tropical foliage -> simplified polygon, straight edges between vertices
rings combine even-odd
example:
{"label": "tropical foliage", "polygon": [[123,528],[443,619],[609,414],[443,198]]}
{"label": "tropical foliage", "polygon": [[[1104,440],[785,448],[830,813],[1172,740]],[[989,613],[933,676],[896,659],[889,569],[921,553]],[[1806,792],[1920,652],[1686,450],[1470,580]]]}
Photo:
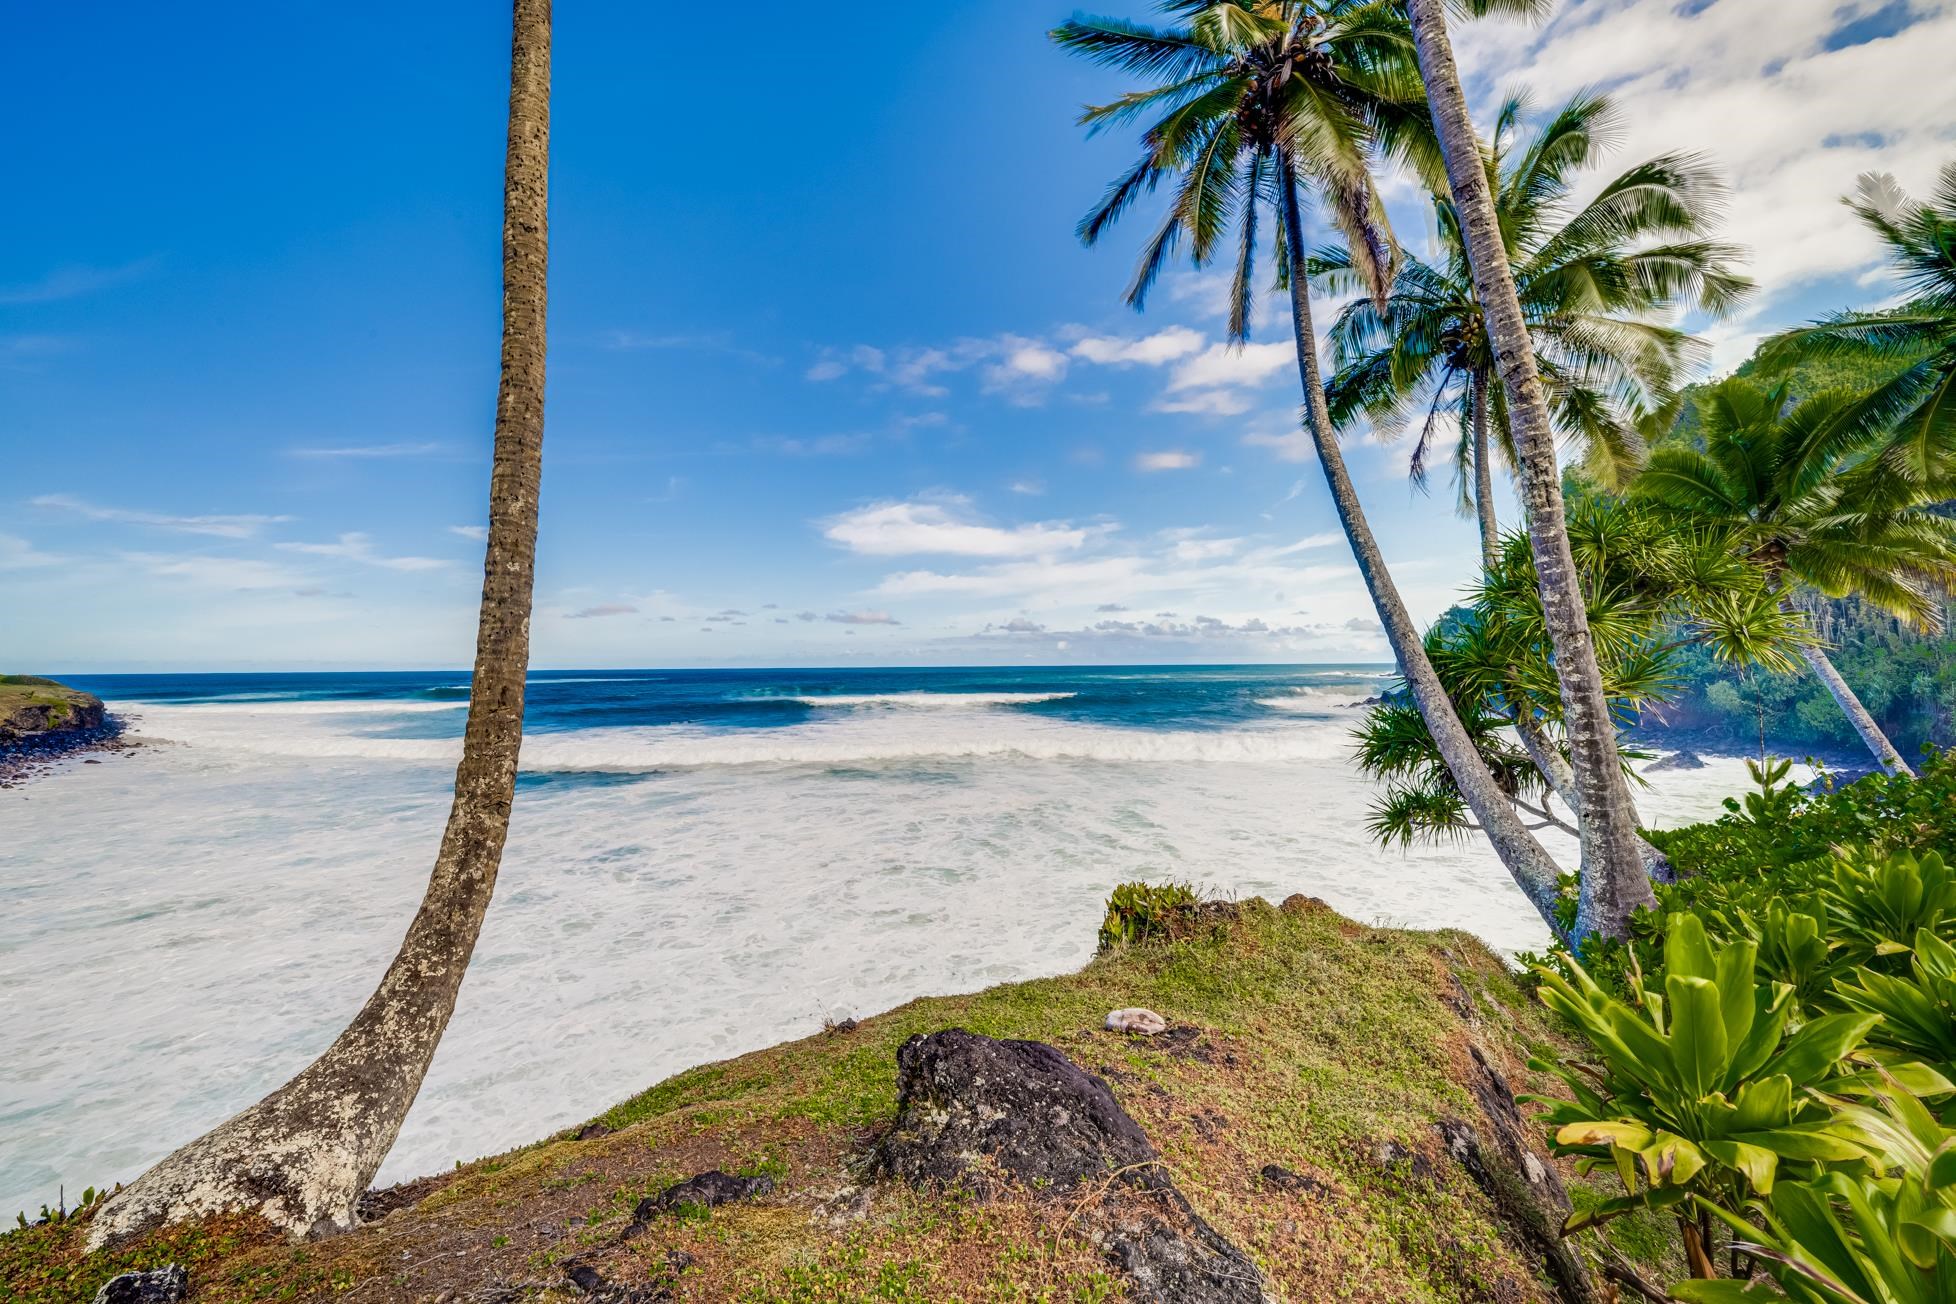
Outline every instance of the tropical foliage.
{"label": "tropical foliage", "polygon": [[[1833,390],[1795,401],[1784,382],[1766,387],[1735,377],[1711,388],[1698,399],[1703,447],[1673,442],[1655,450],[1631,489],[1634,496],[1683,524],[1718,532],[1738,554],[1760,567],[1774,591],[1791,593],[1797,584],[1835,599],[1852,594],[1913,625],[1938,633],[1943,613],[1940,587],[1956,577],[1956,522],[1931,510],[1939,482],[1927,484],[1896,473],[1889,462],[1900,435],[1867,419],[1869,399]],[[1822,650],[1810,640],[1805,655],[1848,719],[1888,769],[1906,769],[1899,755]]]}
{"label": "tropical foliage", "polygon": [[1693,1280],[1670,1286],[1670,1298],[1712,1302],[1790,1298],[1815,1304],[1948,1304],[1956,1283],[1956,881],[1939,853],[1918,848],[1949,839],[1956,764],[1943,754],[1926,765],[1921,779],[1883,775],[1835,793],[1807,793],[1783,786],[1784,764],[1757,768],[1762,787],[1716,823],[1661,836],[1682,876],[1658,892],[1668,912],[1643,916],[1630,948],[1595,947],[1586,966],[1563,955],[1537,969],[1543,1001],[1566,1017],[1590,1045],[1594,1061],[1537,1065],[1563,1082],[1566,1096],[1536,1098],[1553,1146],[1586,1167],[1617,1175],[1622,1194],[1572,1217],[1570,1225],[1607,1264],[1626,1262],[1611,1243],[1611,1221],[1635,1210],[1672,1215]]}
{"label": "tropical foliage", "polygon": [[[1750,284],[1734,270],[1737,249],[1709,238],[1724,193],[1711,169],[1696,155],[1670,154],[1643,161],[1614,178],[1580,208],[1570,202],[1583,172],[1597,164],[1622,124],[1607,98],[1585,92],[1574,97],[1523,138],[1526,97],[1510,96],[1498,113],[1486,158],[1499,223],[1559,433],[1585,452],[1584,468],[1597,483],[1614,486],[1634,471],[1642,456],[1638,424],[1670,400],[1687,364],[1701,356],[1702,344],[1660,316],[1688,306],[1719,316],[1736,305]],[[1472,507],[1473,461],[1496,447],[1514,464],[1505,396],[1452,199],[1435,197],[1439,256],[1431,262],[1406,254],[1383,305],[1361,299],[1345,307],[1328,334],[1338,369],[1328,388],[1332,416],[1343,427],[1365,418],[1384,434],[1419,427],[1411,462],[1414,478],[1424,484],[1432,450],[1447,426],[1456,430],[1456,476],[1463,507]],[[1355,265],[1343,249],[1326,248],[1312,259],[1313,280],[1332,293],[1355,290]]]}
{"label": "tropical foliage", "polygon": [[[1801,633],[1797,619],[1783,611],[1759,572],[1733,553],[1715,532],[1681,529],[1634,504],[1596,493],[1572,498],[1567,521],[1611,706],[1625,720],[1675,691],[1677,656],[1693,647],[1729,666],[1789,670]],[[1511,534],[1468,602],[1428,631],[1427,650],[1490,770],[1523,814],[1546,825],[1563,822],[1546,798],[1566,791],[1562,704],[1545,634],[1531,553],[1525,538]],[[1386,844],[1460,835],[1470,829],[1463,804],[1416,713],[1391,697],[1371,709],[1356,733],[1358,765],[1385,786],[1372,814],[1371,830]]]}
{"label": "tropical foliage", "polygon": [[1840,312],[1772,340],[1767,359],[1858,358],[1881,364],[1901,364],[1901,370],[1869,393],[1864,401],[1867,422],[1892,434],[1881,454],[1889,472],[1920,487],[1949,479],[1956,454],[1956,161],[1943,167],[1935,192],[1927,202],[1910,197],[1887,174],[1864,174],[1846,204],[1887,245],[1892,269],[1910,297],[1892,309],[1875,312]]}

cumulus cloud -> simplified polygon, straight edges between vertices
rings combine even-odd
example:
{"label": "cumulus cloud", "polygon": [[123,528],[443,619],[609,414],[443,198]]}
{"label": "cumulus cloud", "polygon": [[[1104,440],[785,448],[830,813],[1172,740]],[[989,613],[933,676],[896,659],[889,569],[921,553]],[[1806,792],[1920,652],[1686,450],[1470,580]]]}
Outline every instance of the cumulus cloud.
{"label": "cumulus cloud", "polygon": [[1089,530],[1061,522],[1029,523],[1007,528],[977,520],[964,498],[951,498],[875,503],[834,517],[822,524],[826,539],[861,555],[884,556],[931,553],[983,557],[1014,557],[1041,555],[1078,549],[1088,541]]}
{"label": "cumulus cloud", "polygon": [[1173,326],[1143,337],[1087,336],[1077,341],[1070,350],[1072,355],[1094,364],[1118,366],[1159,366],[1194,353],[1202,347],[1205,337],[1199,332],[1184,326]]}
{"label": "cumulus cloud", "polygon": [[179,515],[97,505],[66,494],[40,495],[30,501],[33,506],[72,513],[89,520],[147,526],[174,532],[236,539],[251,538],[267,525],[291,521],[292,517],[283,515],[243,514]]}
{"label": "cumulus cloud", "polygon": [[830,622],[855,626],[878,625],[894,626],[902,623],[887,611],[877,610],[834,611],[824,618]]}
{"label": "cumulus cloud", "polygon": [[1790,293],[1823,278],[1853,274],[1878,262],[1881,248],[1836,202],[1862,170],[1891,170],[1909,187],[1924,192],[1950,151],[1949,124],[1956,121],[1956,79],[1948,75],[1949,51],[1956,48],[1956,6],[1941,0],[1785,0],[1766,8],[1747,0],[1599,0],[1562,7],[1540,31],[1497,20],[1460,26],[1462,65],[1471,71],[1479,119],[1485,120],[1500,89],[1524,78],[1546,107],[1586,85],[1602,85],[1623,111],[1619,146],[1587,182],[1592,188],[1630,164],[1656,154],[1704,145],[1733,187],[1720,236],[1750,250],[1749,269],[1764,289],[1748,325],[1721,340],[1720,363],[1741,359],[1761,332],[1781,324]]}

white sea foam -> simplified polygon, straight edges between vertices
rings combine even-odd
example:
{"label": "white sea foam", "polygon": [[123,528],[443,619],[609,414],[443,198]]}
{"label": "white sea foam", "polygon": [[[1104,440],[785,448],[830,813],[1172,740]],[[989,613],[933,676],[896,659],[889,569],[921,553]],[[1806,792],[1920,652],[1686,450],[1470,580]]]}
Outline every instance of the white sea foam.
{"label": "white sea foam", "polygon": [[299,716],[380,716],[466,710],[467,701],[432,702],[417,700],[336,699],[300,700],[238,696],[193,703],[168,704],[110,703],[110,708],[119,713],[140,716],[146,721],[152,718]]}
{"label": "white sea foam", "polygon": [[[978,719],[904,713],[854,713],[847,719],[780,728],[709,731],[690,726],[624,727],[530,734],[523,745],[522,766],[532,772],[643,772],[717,766],[868,766],[940,759],[1006,758],[1124,762],[1206,761],[1267,763],[1331,757],[1345,745],[1334,731],[1261,729],[1163,731],[1112,727],[996,712]],[[335,721],[301,722],[257,718],[270,713],[202,707],[151,706],[138,708],[144,733],[157,738],[267,756],[451,763],[459,756],[460,739],[391,737],[339,727]]]}
{"label": "white sea foam", "polygon": [[[626,783],[558,782],[519,794],[501,881],[456,1014],[381,1180],[397,1180],[520,1143],[586,1117],[678,1069],[813,1031],[824,1017],[878,1011],[909,998],[1064,971],[1087,959],[1106,892],[1123,879],[1176,877],[1236,895],[1314,894],[1359,919],[1469,928],[1502,949],[1540,945],[1543,929],[1490,854],[1476,842],[1387,855],[1367,844],[1363,813],[1372,792],[1346,767],[1347,723],[1280,716],[1266,730],[1140,734],[998,710],[987,713],[873,712],[717,741],[654,730],[590,730],[528,739],[525,766],[644,768],[682,755],[715,760]],[[189,742],[113,756],[0,795],[0,1007],[0,1212],[54,1200],[58,1188],[120,1181],[279,1084],[328,1044],[372,988],[421,896],[449,800],[451,742],[367,736],[376,722],[354,716],[143,706],[141,733]],[[1663,823],[1706,814],[1746,780],[1739,762],[1713,761],[1707,771],[1661,775],[1643,807]]]}
{"label": "white sea foam", "polygon": [[837,694],[794,696],[783,699],[814,707],[849,708],[972,708],[1025,705],[1069,699],[1077,695],[1071,692],[931,692],[920,691],[882,694]]}
{"label": "white sea foam", "polygon": [[1369,695],[1362,686],[1321,686],[1301,687],[1284,696],[1255,699],[1257,705],[1277,711],[1322,714],[1329,711],[1354,707]]}

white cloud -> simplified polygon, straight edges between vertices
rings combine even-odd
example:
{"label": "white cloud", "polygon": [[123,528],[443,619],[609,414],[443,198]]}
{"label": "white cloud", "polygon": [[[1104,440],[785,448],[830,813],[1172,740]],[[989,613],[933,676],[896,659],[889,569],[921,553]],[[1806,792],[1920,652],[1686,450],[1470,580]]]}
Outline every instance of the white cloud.
{"label": "white cloud", "polygon": [[1251,409],[1252,402],[1245,394],[1231,390],[1207,390],[1191,392],[1174,397],[1162,397],[1151,404],[1151,410],[1158,412],[1215,416],[1239,415]]}
{"label": "white cloud", "polygon": [[1139,365],[1159,366],[1191,354],[1201,348],[1205,337],[1199,332],[1183,326],[1173,326],[1145,337],[1088,336],[1077,341],[1070,350],[1073,355],[1095,364],[1119,366]]}
{"label": "white cloud", "polygon": [[177,515],[96,505],[65,494],[40,495],[30,501],[33,506],[69,512],[90,520],[147,526],[175,532],[239,539],[255,536],[265,525],[291,521],[290,516],[250,514]]}
{"label": "white cloud", "polygon": [[1261,386],[1295,363],[1295,349],[1288,341],[1241,345],[1213,344],[1175,367],[1168,388],[1172,392],[1194,389],[1249,387]]}
{"label": "white cloud", "polygon": [[1297,463],[1311,460],[1315,455],[1314,443],[1308,432],[1300,428],[1282,432],[1253,432],[1244,436],[1241,442],[1248,446],[1269,448],[1280,461]]}
{"label": "white cloud", "polygon": [[887,611],[877,610],[856,610],[831,613],[824,618],[830,622],[856,626],[873,625],[895,626],[901,623]]}
{"label": "white cloud", "polygon": [[1829,50],[1829,37],[1847,23],[1890,7],[1881,0],[1719,0],[1700,6],[1681,6],[1674,0],[1595,0],[1566,6],[1538,33],[1504,21],[1460,25],[1461,60],[1472,76],[1482,126],[1498,90],[1524,77],[1547,108],[1585,85],[1601,85],[1620,107],[1620,145],[1587,180],[1592,189],[1637,160],[1680,149],[1704,148],[1732,185],[1721,236],[1750,249],[1749,271],[1762,285],[1761,313],[1720,347],[1721,361],[1737,361],[1761,332],[1784,323],[1771,309],[1804,284],[1865,269],[1881,258],[1878,242],[1836,202],[1862,170],[1889,170],[1919,194],[1951,151],[1950,124],[1956,121],[1956,78],[1949,76],[1949,52],[1956,47],[1956,6],[1945,0],[1913,0],[1914,23],[1898,34]]}
{"label": "white cloud", "polygon": [[448,527],[449,532],[464,538],[479,542],[485,542],[488,536],[488,527],[483,525],[453,525]]}
{"label": "white cloud", "polygon": [[601,618],[629,614],[636,614],[638,610],[636,606],[624,603],[609,603],[596,605],[565,613],[566,619],[582,619]]}
{"label": "white cloud", "polygon": [[1201,454],[1180,450],[1168,450],[1140,453],[1134,460],[1135,469],[1145,472],[1155,472],[1195,468],[1201,463]]}
{"label": "white cloud", "polygon": [[944,554],[980,557],[1018,557],[1050,554],[1078,549],[1089,540],[1090,530],[1061,522],[1031,523],[1010,527],[992,526],[974,518],[965,499],[952,497],[939,500],[875,503],[827,520],[823,527],[825,537],[857,554],[877,556]]}
{"label": "white cloud", "polygon": [[276,544],[278,548],[291,552],[342,560],[404,572],[436,570],[447,567],[450,563],[444,559],[411,556],[387,557],[374,552],[371,536],[358,532],[341,533],[335,543],[314,543],[290,542]]}

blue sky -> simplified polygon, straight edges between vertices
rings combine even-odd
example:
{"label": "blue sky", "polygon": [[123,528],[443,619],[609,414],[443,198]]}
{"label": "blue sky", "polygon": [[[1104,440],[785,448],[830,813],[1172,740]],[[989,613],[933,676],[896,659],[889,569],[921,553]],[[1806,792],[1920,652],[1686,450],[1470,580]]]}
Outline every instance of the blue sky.
{"label": "blue sky", "polygon": [[[1382,659],[1383,646],[1295,420],[1296,386],[1281,321],[1241,355],[1223,351],[1214,277],[1178,273],[1138,317],[1118,302],[1147,215],[1095,252],[1080,248],[1071,227],[1133,148],[1126,138],[1082,139],[1073,116],[1120,83],[1051,49],[1042,32],[1069,10],[1028,0],[747,10],[737,29],[711,7],[584,2],[556,15],[551,351],[535,658],[540,666]],[[153,4],[33,5],[14,15],[0,67],[9,138],[10,195],[0,225],[0,670],[461,666],[470,658],[494,392],[507,17],[497,5],[431,1],[406,6],[204,5],[193,24]],[[1629,120],[1616,166],[1668,149],[1705,149],[1734,179],[1729,235],[1750,246],[1765,291],[1743,316],[1710,329],[1716,366],[1739,362],[1761,332],[1829,307],[1889,298],[1872,245],[1835,202],[1862,169],[1887,168],[1918,191],[1956,150],[1952,4],[1789,0],[1580,0],[1539,30],[1486,26],[1460,35],[1476,95],[1526,81],[1545,105],[1587,84],[1617,93]],[[1403,587],[1421,615],[1438,614],[1469,575],[1474,540],[1443,487],[1422,498],[1404,482],[1405,449],[1353,439],[1353,469]],[[1394,214],[1409,244],[1425,229],[1410,187],[1395,185]]]}

